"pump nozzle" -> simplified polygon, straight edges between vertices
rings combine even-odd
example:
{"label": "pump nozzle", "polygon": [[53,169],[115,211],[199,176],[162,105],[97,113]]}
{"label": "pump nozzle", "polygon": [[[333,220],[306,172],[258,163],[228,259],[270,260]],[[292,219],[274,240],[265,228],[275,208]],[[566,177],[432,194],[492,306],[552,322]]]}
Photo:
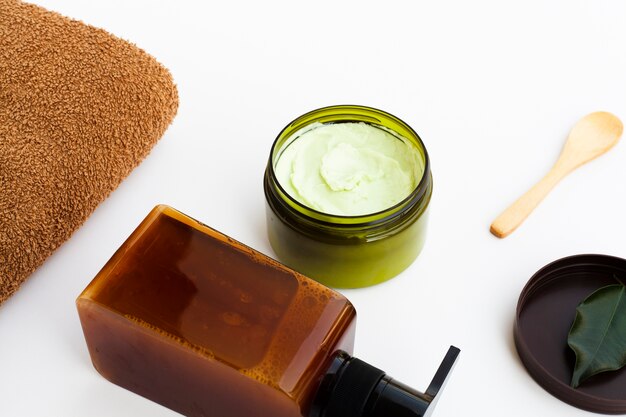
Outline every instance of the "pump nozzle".
{"label": "pump nozzle", "polygon": [[426,391],[426,395],[432,398],[429,409],[423,417],[427,417],[431,415],[435,405],[439,398],[437,394],[444,388],[448,380],[452,370],[460,353],[461,350],[451,345],[448,351]]}
{"label": "pump nozzle", "polygon": [[439,393],[443,388],[455,364],[460,352],[458,348],[451,346],[443,360],[425,393],[420,392],[397,381],[388,376],[383,371],[355,358],[344,356],[343,364],[337,367],[333,373],[332,382],[328,381],[327,389],[323,396],[325,405],[321,407],[312,416],[327,417],[426,417],[431,415],[438,399]]}

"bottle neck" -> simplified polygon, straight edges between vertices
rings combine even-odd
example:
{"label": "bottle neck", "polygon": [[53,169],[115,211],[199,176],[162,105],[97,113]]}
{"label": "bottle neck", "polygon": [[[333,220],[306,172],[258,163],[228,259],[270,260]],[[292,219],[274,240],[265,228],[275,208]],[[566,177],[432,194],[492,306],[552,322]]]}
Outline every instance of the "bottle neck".
{"label": "bottle neck", "polygon": [[321,381],[307,417],[425,417],[431,415],[436,395],[445,383],[460,351],[456,347],[451,347],[441,364],[426,393],[418,391],[390,377],[383,371],[341,351],[337,352],[331,361],[326,372]]}
{"label": "bottle neck", "polygon": [[338,351],[332,359],[328,368],[321,380],[310,409],[306,417],[325,417],[326,408],[335,390],[338,381],[343,374],[349,362],[352,357],[344,351]]}

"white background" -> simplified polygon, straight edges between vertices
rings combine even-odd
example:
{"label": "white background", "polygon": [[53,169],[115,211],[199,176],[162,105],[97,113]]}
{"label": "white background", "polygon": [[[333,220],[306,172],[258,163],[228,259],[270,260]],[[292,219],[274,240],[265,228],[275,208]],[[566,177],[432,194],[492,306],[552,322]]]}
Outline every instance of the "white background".
{"label": "white background", "polygon": [[37,416],[173,416],[178,414],[107,382],[92,368],[74,305],[75,298],[154,205],[164,202],[267,254],[273,254],[266,238],[262,178],[269,150],[275,136],[292,119],[312,109],[332,104],[360,104],[381,108],[405,120],[420,134],[430,154],[435,185],[427,241],[419,260],[397,278],[373,288],[345,291],[359,312],[355,354],[406,383],[424,391],[450,343],[463,349],[460,361],[436,411],[436,416],[582,416],[590,414],[558,401],[536,384],[521,365],[511,337],[517,297],[528,279],[538,268],[560,257],[581,253],[601,253],[626,256],[626,142],[566,178],[515,234],[501,241],[489,234],[488,226],[497,214],[547,172],[556,159],[571,127],[583,114],[604,109],[626,119],[626,2],[619,0],[506,1],[496,0],[305,2],[291,0],[186,2],[145,0],[47,1],[36,3],[107,30],[144,48],[172,71],[180,93],[180,111],[171,127],[150,155],[96,211],[88,221],[0,309],[0,416]]}

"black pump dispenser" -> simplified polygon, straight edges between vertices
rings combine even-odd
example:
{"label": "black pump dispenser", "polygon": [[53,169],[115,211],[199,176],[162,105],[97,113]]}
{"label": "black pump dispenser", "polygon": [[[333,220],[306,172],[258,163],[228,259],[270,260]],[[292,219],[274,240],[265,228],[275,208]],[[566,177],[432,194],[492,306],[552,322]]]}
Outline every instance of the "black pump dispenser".
{"label": "black pump dispenser", "polygon": [[426,417],[431,415],[440,391],[443,387],[453,367],[460,352],[458,348],[451,346],[428,388],[425,393],[415,390],[391,378],[383,371],[345,353],[341,352],[334,359],[320,386],[308,417]]}

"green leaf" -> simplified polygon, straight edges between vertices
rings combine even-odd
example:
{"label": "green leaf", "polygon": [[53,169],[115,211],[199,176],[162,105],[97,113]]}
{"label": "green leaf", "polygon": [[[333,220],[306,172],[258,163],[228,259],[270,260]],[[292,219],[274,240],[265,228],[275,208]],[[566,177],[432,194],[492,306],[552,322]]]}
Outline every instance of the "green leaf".
{"label": "green leaf", "polygon": [[572,387],[577,388],[585,379],[602,372],[617,370],[626,365],[626,287],[622,284],[605,286],[597,290],[581,303],[576,310],[576,316],[568,337],[568,344],[576,355],[576,363],[571,383]]}

